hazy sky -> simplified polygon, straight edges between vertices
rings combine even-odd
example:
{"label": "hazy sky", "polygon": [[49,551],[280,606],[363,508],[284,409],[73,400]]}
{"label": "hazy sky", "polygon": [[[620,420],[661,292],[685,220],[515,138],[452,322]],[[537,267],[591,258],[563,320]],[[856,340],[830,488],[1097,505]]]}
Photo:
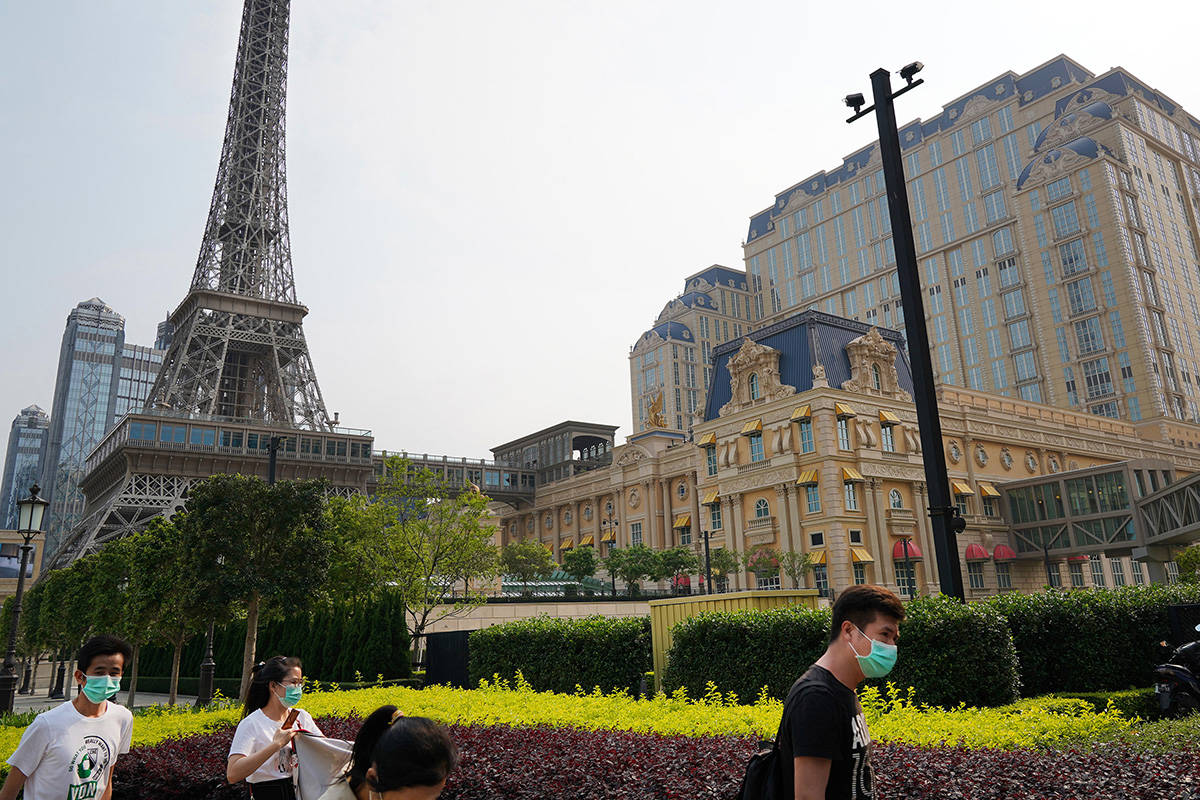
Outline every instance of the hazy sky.
{"label": "hazy sky", "polygon": [[[583,2],[293,0],[288,95],[288,175],[293,258],[299,297],[311,309],[305,326],[324,397],[347,425],[372,429],[380,448],[484,457],[489,447],[568,418],[630,426],[627,351],[690,274],[715,262],[739,268],[749,216],[773,203],[775,194],[875,139],[873,118],[848,126],[840,97],[869,89],[868,72],[921,59],[927,84],[898,101],[900,121],[933,116],[947,103],[1009,69],[1021,73],[1065,52],[1096,74],[1119,64],[1196,114],[1200,109],[1192,43],[1200,14],[1181,2],[841,3],[608,0]],[[0,415],[5,423],[30,402],[49,408],[65,315],[80,301],[98,295],[127,319],[127,340],[150,345],[157,323],[184,298],[195,265],[222,142],[241,8],[239,0],[50,0],[0,3],[0,254],[5,304],[0,319]]]}

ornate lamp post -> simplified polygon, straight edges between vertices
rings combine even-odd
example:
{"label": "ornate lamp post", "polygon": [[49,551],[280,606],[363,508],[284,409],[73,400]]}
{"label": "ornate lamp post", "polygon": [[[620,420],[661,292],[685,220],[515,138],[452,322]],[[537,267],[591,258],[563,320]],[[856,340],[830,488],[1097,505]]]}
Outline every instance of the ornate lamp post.
{"label": "ornate lamp post", "polygon": [[45,510],[49,502],[39,497],[40,488],[35,484],[30,488],[30,496],[18,502],[18,532],[22,534],[23,540],[13,616],[9,633],[8,645],[0,675],[0,712],[9,714],[13,711],[18,678],[16,672],[16,642],[21,610],[28,557],[32,549],[31,540],[40,531]]}

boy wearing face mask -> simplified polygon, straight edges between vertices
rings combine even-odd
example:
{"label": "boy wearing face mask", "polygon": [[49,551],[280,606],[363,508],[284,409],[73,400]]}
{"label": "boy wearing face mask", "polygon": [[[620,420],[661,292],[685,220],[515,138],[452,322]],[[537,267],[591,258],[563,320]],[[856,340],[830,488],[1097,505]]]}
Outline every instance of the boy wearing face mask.
{"label": "boy wearing face mask", "polygon": [[786,700],[777,741],[779,748],[775,781],[778,800],[871,800],[876,797],[870,762],[870,737],[864,715],[854,690],[867,678],[881,678],[890,672],[896,660],[899,624],[906,616],[900,598],[883,586],[857,585],[844,590],[833,605],[831,638],[824,654],[793,685]]}
{"label": "boy wearing face mask", "polygon": [[22,735],[18,748],[7,761],[12,768],[0,793],[0,800],[14,800],[23,786],[25,800],[59,800],[63,798],[96,798],[106,800],[111,797],[113,768],[118,755],[129,752],[132,729],[132,714],[128,709],[110,701],[119,690],[124,667],[133,654],[129,644],[113,636],[101,635],[88,640],[78,652],[74,681],[81,689],[75,698],[37,716]]}

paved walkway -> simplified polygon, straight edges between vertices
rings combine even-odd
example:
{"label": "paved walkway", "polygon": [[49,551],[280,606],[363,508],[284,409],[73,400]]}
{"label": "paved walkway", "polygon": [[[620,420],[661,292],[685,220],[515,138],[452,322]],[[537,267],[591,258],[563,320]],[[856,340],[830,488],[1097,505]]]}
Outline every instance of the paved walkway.
{"label": "paved walkway", "polygon": [[[48,687],[40,687],[36,694],[22,695],[16,695],[14,705],[14,711],[18,713],[34,710],[45,710],[56,706],[62,703],[64,699],[47,698]],[[139,691],[135,698],[135,709],[159,704],[166,704],[168,700],[168,694],[148,693]],[[195,701],[195,696],[178,695],[177,700],[178,705],[192,705]],[[127,692],[123,691],[117,695],[117,701],[126,705],[128,700]]]}

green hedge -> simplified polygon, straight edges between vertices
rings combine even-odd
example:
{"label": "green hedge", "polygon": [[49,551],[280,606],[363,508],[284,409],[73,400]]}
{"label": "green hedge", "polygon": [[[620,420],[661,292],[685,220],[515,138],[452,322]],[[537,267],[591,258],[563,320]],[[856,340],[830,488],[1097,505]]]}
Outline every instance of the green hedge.
{"label": "green hedge", "polygon": [[[683,686],[692,697],[702,695],[709,680],[724,692],[734,691],[744,701],[752,701],[765,686],[772,697],[783,698],[793,682],[825,651],[831,612],[792,608],[703,614],[683,621],[675,627],[663,684],[667,692]],[[999,705],[1016,701],[1020,684],[1014,645],[1002,618],[995,610],[975,604],[963,605],[944,598],[921,598],[906,605],[908,617],[901,627],[900,651],[895,671],[877,685],[892,681],[903,687],[915,687],[917,700],[934,705]]]}
{"label": "green hedge", "polygon": [[511,681],[518,670],[535,689],[570,693],[577,685],[589,690],[598,685],[602,690],[624,689],[637,694],[643,674],[652,667],[649,617],[611,618],[595,616],[578,619],[564,619],[542,616],[490,627],[472,633],[469,638],[469,676],[473,685],[496,674]]}
{"label": "green hedge", "polygon": [[[376,601],[331,606],[310,613],[272,621],[258,626],[257,661],[279,654],[301,657],[305,675],[323,682],[353,682],[357,670],[365,680],[372,681],[380,674],[385,678],[411,678],[410,643],[403,605],[397,593],[388,593]],[[216,629],[214,645],[217,678],[239,679],[246,628],[243,620]],[[172,648],[160,646],[144,646],[139,655],[139,673],[150,676],[170,676]],[[185,645],[181,659],[181,685],[184,676],[198,680],[199,666],[204,656],[204,635],[197,635]]]}
{"label": "green hedge", "polygon": [[1144,720],[1152,720],[1160,716],[1158,699],[1154,687],[1113,692],[1099,692],[1057,693],[1051,697],[1079,699],[1089,702],[1096,711],[1103,711],[1108,707],[1110,702],[1117,711],[1127,718],[1139,717]]}
{"label": "green hedge", "polygon": [[1012,633],[1019,660],[1024,694],[1028,696],[1066,692],[1090,692],[1123,690],[1146,685],[1153,680],[1152,667],[1163,660],[1164,654],[1157,642],[1169,637],[1166,607],[1175,604],[1200,602],[1200,586],[1179,584],[1138,586],[1109,589],[1054,591],[1026,595],[1006,594],[979,602],[1003,614]]}
{"label": "green hedge", "polygon": [[[144,676],[139,674],[137,684],[137,691],[139,696],[145,693],[168,694],[170,686],[170,676]],[[226,698],[237,698],[241,679],[235,678],[220,678],[214,680],[214,689],[220,691]],[[181,696],[196,696],[198,692],[199,677],[180,675],[177,693]],[[127,676],[123,681],[123,689],[129,689],[129,680]]]}

